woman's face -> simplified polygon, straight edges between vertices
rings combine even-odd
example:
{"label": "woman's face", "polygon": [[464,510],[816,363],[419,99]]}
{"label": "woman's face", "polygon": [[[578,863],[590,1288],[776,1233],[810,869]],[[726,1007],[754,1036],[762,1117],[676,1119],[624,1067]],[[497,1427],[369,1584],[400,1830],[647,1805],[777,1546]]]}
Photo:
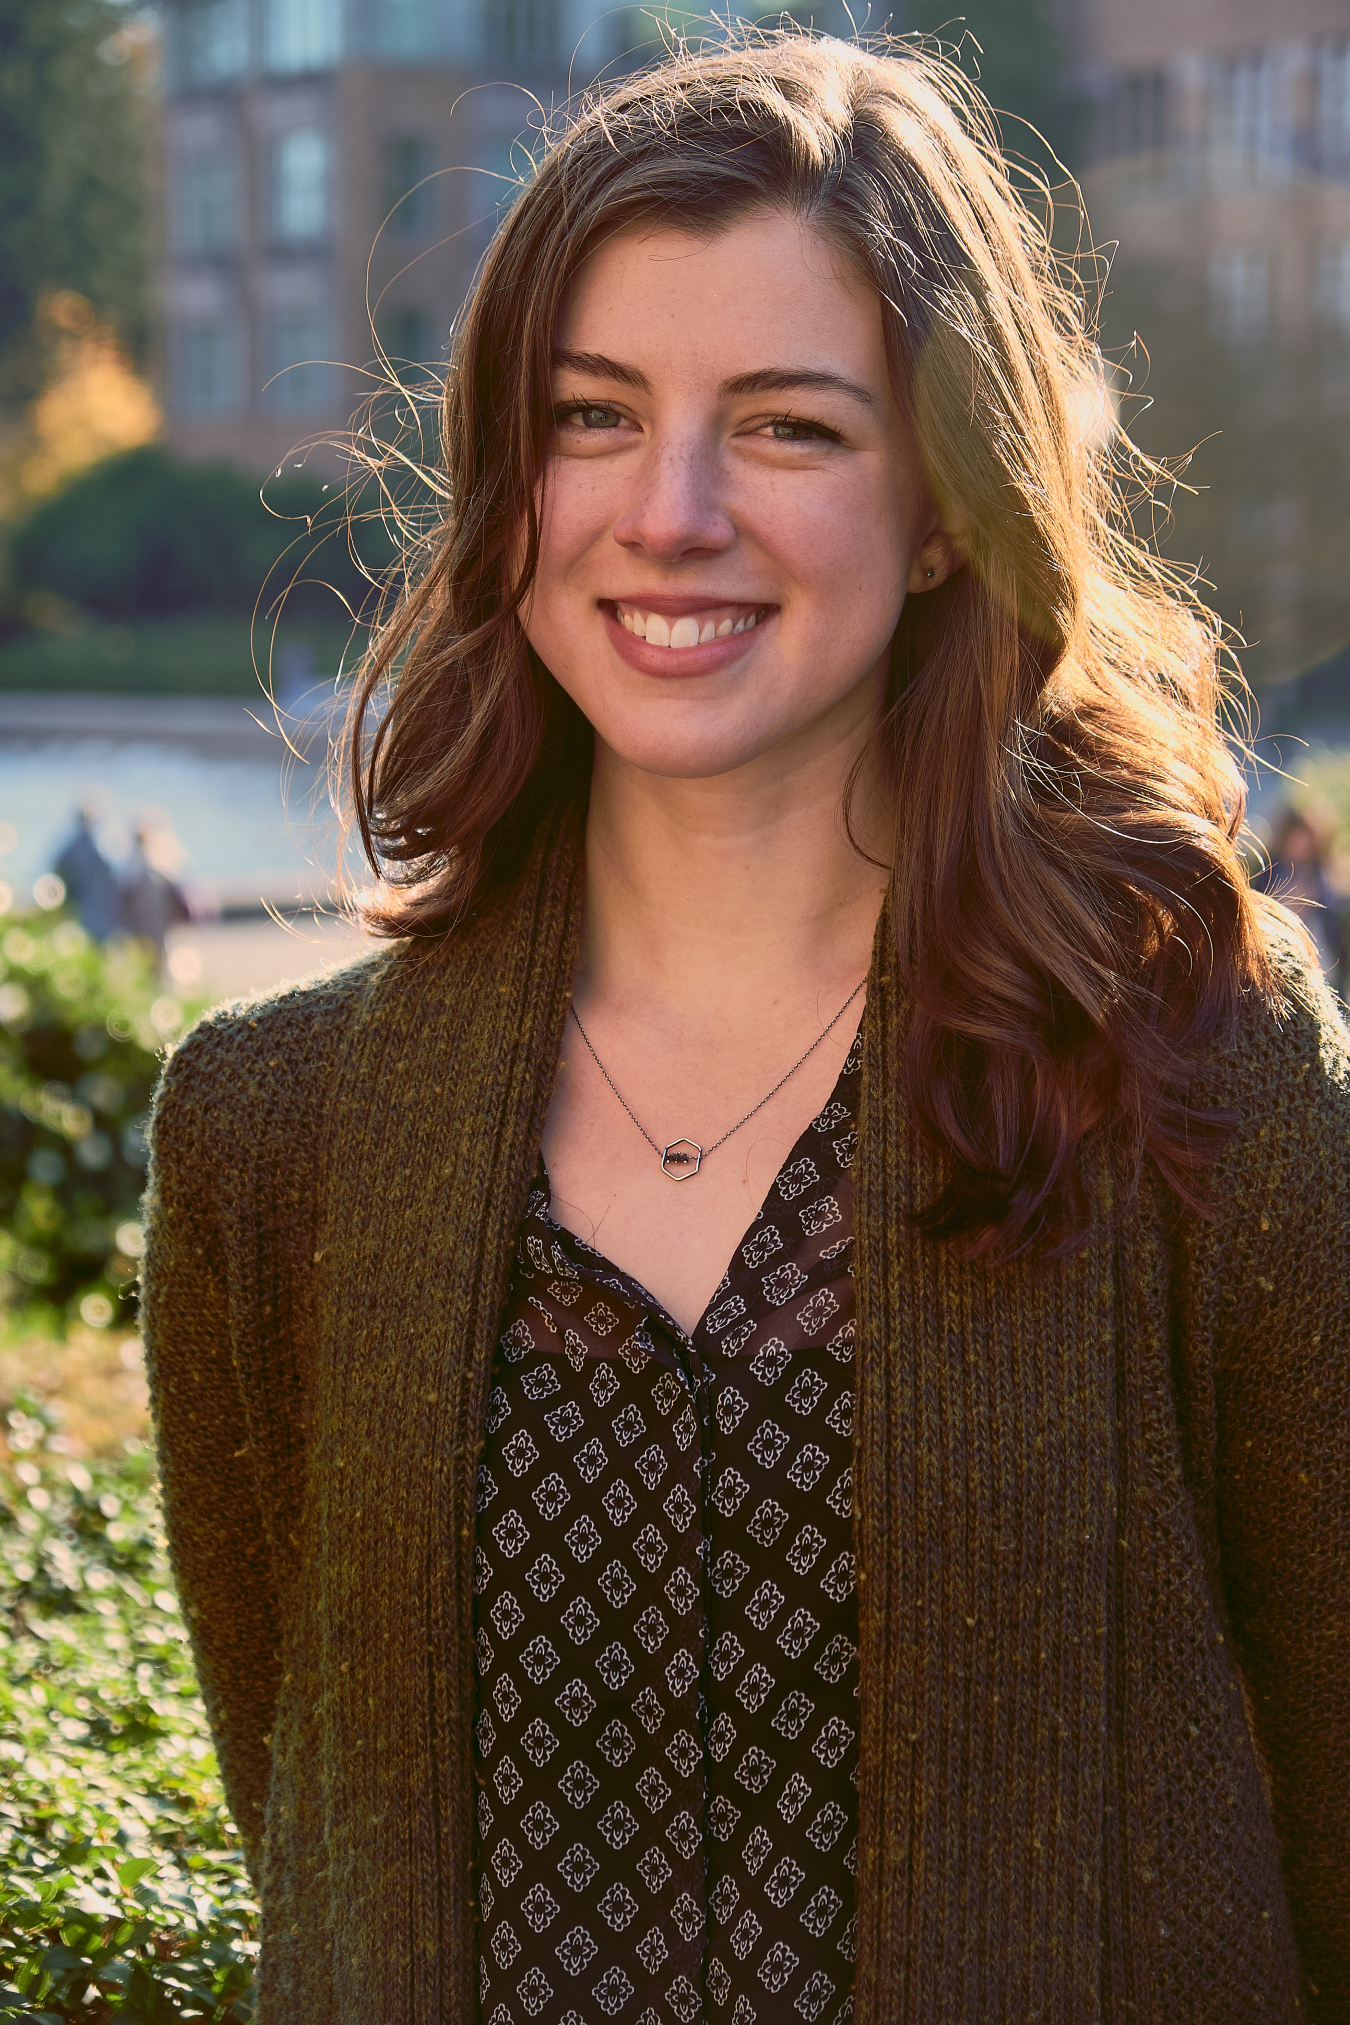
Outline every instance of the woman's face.
{"label": "woman's face", "polygon": [[891,388],[878,299],[827,241],[796,217],[759,212],[708,237],[642,226],[609,240],[579,272],[560,324],[554,362],[555,436],[545,479],[539,571],[523,619],[532,645],[614,755],[637,768],[667,777],[706,778],[764,761],[786,767],[865,736],[884,697],[888,648],[907,591],[934,587],[958,560],[937,522],[914,433]]}

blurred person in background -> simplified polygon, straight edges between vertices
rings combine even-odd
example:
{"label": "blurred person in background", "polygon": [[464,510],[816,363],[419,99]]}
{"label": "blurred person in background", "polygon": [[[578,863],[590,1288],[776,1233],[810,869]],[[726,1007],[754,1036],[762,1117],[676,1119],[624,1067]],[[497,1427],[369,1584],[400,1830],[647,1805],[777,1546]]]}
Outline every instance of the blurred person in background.
{"label": "blurred person in background", "polygon": [[1276,819],[1269,846],[1269,863],[1255,876],[1254,885],[1288,903],[1299,915],[1313,941],[1324,973],[1344,995],[1349,987],[1347,940],[1350,935],[1350,896],[1329,878],[1336,851],[1336,824],[1329,811],[1290,805]]}
{"label": "blurred person in background", "polygon": [[99,847],[95,832],[105,813],[99,801],[90,797],[75,812],[73,833],[60,851],[52,867],[72,899],[80,923],[92,940],[103,944],[115,933],[120,921],[118,880],[116,872]]}
{"label": "blurred person in background", "polygon": [[122,868],[118,888],[118,922],[123,933],[150,946],[159,965],[164,963],[166,938],[171,927],[190,921],[193,911],[180,881],[187,857],[167,818],[155,812],[143,814],[134,826],[132,848]]}
{"label": "blurred person in background", "polygon": [[367,909],[388,950],[307,987],[210,1015],[170,1058],[156,1106],[143,1307],[170,1545],[228,1797],[262,1894],[259,2025],[855,2020],[857,2025],[1108,2025],[1350,2017],[1350,1695],[1342,1634],[1350,1575],[1350,1044],[1298,921],[1251,885],[1235,842],[1242,787],[1218,724],[1220,625],[1132,532],[1127,498],[1168,475],[1101,429],[1100,369],[1080,290],[1013,186],[980,98],[949,65],[901,42],[872,53],[793,31],[676,54],[563,118],[501,225],[453,338],[434,525],[392,595],[351,724],[351,795],[377,880]]}

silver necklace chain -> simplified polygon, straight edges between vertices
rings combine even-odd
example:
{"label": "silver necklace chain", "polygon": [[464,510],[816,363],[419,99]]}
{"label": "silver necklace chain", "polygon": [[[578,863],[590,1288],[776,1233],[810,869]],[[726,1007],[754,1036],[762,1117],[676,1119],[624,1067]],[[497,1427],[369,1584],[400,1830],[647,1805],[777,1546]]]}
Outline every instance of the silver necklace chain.
{"label": "silver necklace chain", "polygon": [[632,1122],[661,1161],[662,1169],[671,1180],[684,1181],[697,1174],[703,1161],[714,1153],[769,1103],[806,1062],[837,1024],[865,986],[866,977],[859,983],[832,1019],[802,1055],[764,1097],[713,1144],[705,1148],[691,1139],[682,1137],[663,1147],[652,1138],[620,1092],[596,1051],[573,1004],[570,1009],[579,1032],[601,1075]]}

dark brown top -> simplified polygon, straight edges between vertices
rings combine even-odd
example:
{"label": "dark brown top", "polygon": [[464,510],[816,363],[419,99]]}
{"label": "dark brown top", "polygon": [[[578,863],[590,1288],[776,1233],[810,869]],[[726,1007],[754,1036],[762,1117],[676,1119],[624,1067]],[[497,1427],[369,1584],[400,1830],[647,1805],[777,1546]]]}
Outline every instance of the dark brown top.
{"label": "dark brown top", "polygon": [[[854,1515],[860,1629],[856,2025],[1123,2025],[1350,2019],[1350,1694],[1346,1665],[1350,1530],[1350,1041],[1324,986],[1295,947],[1274,949],[1284,1004],[1248,996],[1193,1071],[1192,1100],[1233,1120],[1203,1219],[1190,1215],[1105,1132],[1082,1149],[1090,1229],[1073,1255],[998,1268],[930,1241],[913,1222],[949,1175],[909,1109],[902,1069],[910,1009],[885,915],[868,983],[854,1188],[857,1325]],[[562,1044],[584,897],[584,805],[549,812],[520,875],[451,935],[408,943],[266,1001],[216,1010],[172,1055],[158,1100],[147,1221],[144,1320],[173,1563],[230,1801],[262,1891],[258,2025],[455,2025],[475,2012],[473,1576],[476,1484],[499,1323]]]}
{"label": "dark brown top", "polygon": [[852,1495],[855,1305],[850,1267],[861,1041],[855,1041],[830,1100],[791,1151],[691,1336],[640,1285],[552,1219],[542,1161],[523,1218],[491,1379],[475,1554],[480,2015],[487,2025],[565,2025],[602,2015],[646,2025],[690,2025],[696,2017],[833,2019],[851,2010],[857,1817],[858,1685]]}

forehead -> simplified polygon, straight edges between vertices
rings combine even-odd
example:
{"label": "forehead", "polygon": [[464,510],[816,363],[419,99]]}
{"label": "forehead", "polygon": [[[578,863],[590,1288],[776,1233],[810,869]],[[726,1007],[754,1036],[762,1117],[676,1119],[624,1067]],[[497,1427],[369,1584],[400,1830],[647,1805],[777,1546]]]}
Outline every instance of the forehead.
{"label": "forehead", "polygon": [[706,234],[651,224],[628,227],[603,243],[582,264],[565,300],[556,341],[568,350],[598,353],[638,366],[647,377],[725,377],[783,359],[850,374],[881,390],[889,378],[878,296],[833,242],[795,214],[760,211]]}

